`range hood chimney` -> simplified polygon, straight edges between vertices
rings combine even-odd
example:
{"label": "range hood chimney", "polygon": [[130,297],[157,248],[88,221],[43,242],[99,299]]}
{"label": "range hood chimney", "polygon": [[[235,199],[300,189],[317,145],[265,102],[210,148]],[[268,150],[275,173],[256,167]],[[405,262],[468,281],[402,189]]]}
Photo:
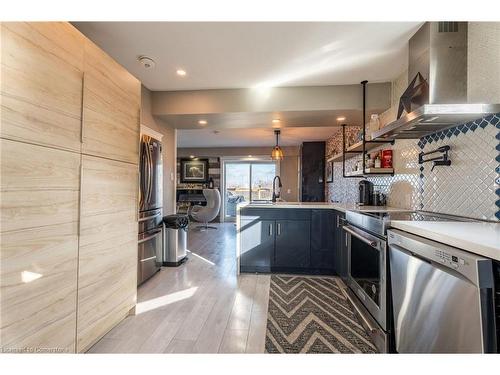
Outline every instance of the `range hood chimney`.
{"label": "range hood chimney", "polygon": [[418,103],[422,106],[413,109],[408,113],[373,134],[372,138],[418,138],[453,126],[457,124],[474,120],[490,114],[500,112],[500,104],[480,103],[470,103],[468,89],[468,22],[426,22],[413,36],[409,41],[409,55],[408,82],[412,81],[419,72],[426,81],[429,88],[428,103]]}

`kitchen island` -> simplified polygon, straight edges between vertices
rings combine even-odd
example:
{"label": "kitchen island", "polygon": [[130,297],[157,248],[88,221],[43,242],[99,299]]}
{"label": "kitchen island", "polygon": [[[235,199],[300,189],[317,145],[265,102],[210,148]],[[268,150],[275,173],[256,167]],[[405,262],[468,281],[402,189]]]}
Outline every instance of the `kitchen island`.
{"label": "kitchen island", "polygon": [[238,268],[239,272],[270,272],[344,275],[347,271],[347,256],[345,242],[345,236],[342,230],[342,224],[347,210],[354,210],[375,212],[380,211],[401,211],[400,208],[376,206],[361,206],[354,204],[315,202],[278,202],[274,203],[241,203],[237,209],[237,236]]}

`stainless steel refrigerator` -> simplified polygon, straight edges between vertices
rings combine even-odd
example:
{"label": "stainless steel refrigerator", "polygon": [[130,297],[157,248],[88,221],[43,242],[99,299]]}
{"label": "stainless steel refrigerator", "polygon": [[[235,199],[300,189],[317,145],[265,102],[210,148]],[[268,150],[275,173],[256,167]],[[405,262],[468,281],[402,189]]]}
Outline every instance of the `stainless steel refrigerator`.
{"label": "stainless steel refrigerator", "polygon": [[162,164],[162,146],[161,142],[147,135],[142,135],[140,146],[140,186],[139,209],[138,264],[138,286],[155,274],[160,269],[162,262],[162,209],[163,205],[162,198],[163,181]]}

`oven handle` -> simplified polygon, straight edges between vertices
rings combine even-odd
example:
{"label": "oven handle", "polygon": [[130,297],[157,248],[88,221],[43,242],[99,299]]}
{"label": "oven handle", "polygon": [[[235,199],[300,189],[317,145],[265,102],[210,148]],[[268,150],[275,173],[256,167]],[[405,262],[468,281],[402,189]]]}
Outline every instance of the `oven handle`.
{"label": "oven handle", "polygon": [[351,235],[357,238],[363,242],[367,244],[372,247],[376,248],[377,246],[377,241],[374,241],[364,237],[353,230],[346,226],[342,226],[343,230],[347,232]]}

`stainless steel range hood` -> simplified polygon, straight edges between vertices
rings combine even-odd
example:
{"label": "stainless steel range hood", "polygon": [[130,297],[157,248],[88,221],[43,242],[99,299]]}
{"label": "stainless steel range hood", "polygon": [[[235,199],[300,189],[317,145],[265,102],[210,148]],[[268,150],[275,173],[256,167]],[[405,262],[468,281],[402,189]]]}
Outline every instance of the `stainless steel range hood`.
{"label": "stainless steel range hood", "polygon": [[467,80],[468,56],[468,22],[426,22],[409,41],[409,58],[408,83],[420,72],[427,81],[429,86],[429,103],[416,108],[412,108],[411,112],[404,115],[399,119],[389,124],[372,134],[373,139],[382,139],[386,138],[399,139],[415,139],[465,122],[472,121],[491,114],[500,112],[500,104],[476,104],[468,103],[468,84]]}
{"label": "stainless steel range hood", "polygon": [[491,114],[500,112],[500,104],[426,104],[377,131],[371,134],[373,139],[383,139],[387,138],[394,139],[417,139],[425,136],[454,126],[458,124],[478,119]]}

